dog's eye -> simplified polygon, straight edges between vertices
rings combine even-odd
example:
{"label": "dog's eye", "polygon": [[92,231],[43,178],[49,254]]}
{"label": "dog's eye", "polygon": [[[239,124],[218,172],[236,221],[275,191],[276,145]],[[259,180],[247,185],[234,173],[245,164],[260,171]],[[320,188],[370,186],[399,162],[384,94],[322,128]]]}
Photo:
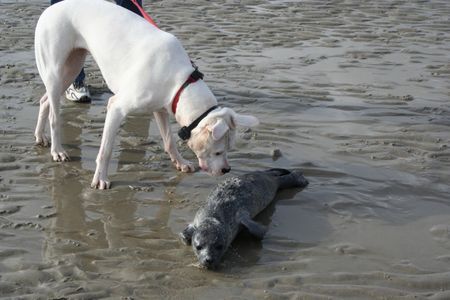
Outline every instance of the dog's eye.
{"label": "dog's eye", "polygon": [[204,248],[202,246],[198,245],[197,244],[196,249],[198,251],[200,251]]}
{"label": "dog's eye", "polygon": [[222,155],[223,152],[216,152],[215,155],[218,156]]}

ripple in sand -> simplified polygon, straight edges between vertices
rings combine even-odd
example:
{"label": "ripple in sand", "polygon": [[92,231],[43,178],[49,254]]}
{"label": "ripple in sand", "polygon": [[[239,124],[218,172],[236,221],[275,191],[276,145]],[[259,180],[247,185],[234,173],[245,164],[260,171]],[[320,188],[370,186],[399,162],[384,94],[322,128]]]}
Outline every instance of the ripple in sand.
{"label": "ripple in sand", "polygon": [[21,209],[21,206],[15,205],[0,205],[0,215],[8,215],[13,214],[17,212]]}

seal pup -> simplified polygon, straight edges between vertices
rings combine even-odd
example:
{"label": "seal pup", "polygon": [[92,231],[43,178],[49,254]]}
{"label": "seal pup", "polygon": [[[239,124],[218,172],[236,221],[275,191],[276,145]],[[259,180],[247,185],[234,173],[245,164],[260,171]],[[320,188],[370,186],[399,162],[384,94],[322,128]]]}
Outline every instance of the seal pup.
{"label": "seal pup", "polygon": [[267,229],[264,225],[257,223],[252,219],[271,203],[279,189],[299,187],[306,187],[308,182],[299,170],[290,171],[283,169],[271,169],[264,171],[257,171],[239,176],[230,177],[218,185],[208,196],[206,205],[197,212],[193,222],[186,227],[179,235],[184,244],[188,245],[192,244],[193,250],[198,259],[201,266],[210,269],[217,267],[223,255],[240,230],[244,227],[257,238],[262,239]]}

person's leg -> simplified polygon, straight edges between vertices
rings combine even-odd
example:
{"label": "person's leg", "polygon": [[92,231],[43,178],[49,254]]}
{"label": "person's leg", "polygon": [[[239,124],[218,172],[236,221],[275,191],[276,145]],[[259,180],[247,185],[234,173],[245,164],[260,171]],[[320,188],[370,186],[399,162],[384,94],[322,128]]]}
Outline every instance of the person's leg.
{"label": "person's leg", "polygon": [[[141,16],[143,16],[142,15],[135,5],[130,1],[132,0],[115,0],[116,4],[117,4]],[[138,3],[141,7],[142,5],[142,0],[137,0]]]}
{"label": "person's leg", "polygon": [[80,86],[84,85],[85,74],[84,69],[85,68],[83,68],[77,77],[74,82],[74,85],[79,87]]}

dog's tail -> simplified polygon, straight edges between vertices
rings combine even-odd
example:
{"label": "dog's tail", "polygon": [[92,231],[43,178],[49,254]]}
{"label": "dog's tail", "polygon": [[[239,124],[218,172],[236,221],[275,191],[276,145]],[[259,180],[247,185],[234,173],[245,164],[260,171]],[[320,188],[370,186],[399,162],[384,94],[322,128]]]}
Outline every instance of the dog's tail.
{"label": "dog's tail", "polygon": [[301,171],[297,169],[290,171],[286,169],[276,168],[272,169],[270,169],[266,171],[268,173],[273,176],[276,176],[278,180],[279,184],[279,189],[295,188],[295,187],[299,188],[303,188],[307,186],[309,184],[308,180],[304,177],[302,171]]}

